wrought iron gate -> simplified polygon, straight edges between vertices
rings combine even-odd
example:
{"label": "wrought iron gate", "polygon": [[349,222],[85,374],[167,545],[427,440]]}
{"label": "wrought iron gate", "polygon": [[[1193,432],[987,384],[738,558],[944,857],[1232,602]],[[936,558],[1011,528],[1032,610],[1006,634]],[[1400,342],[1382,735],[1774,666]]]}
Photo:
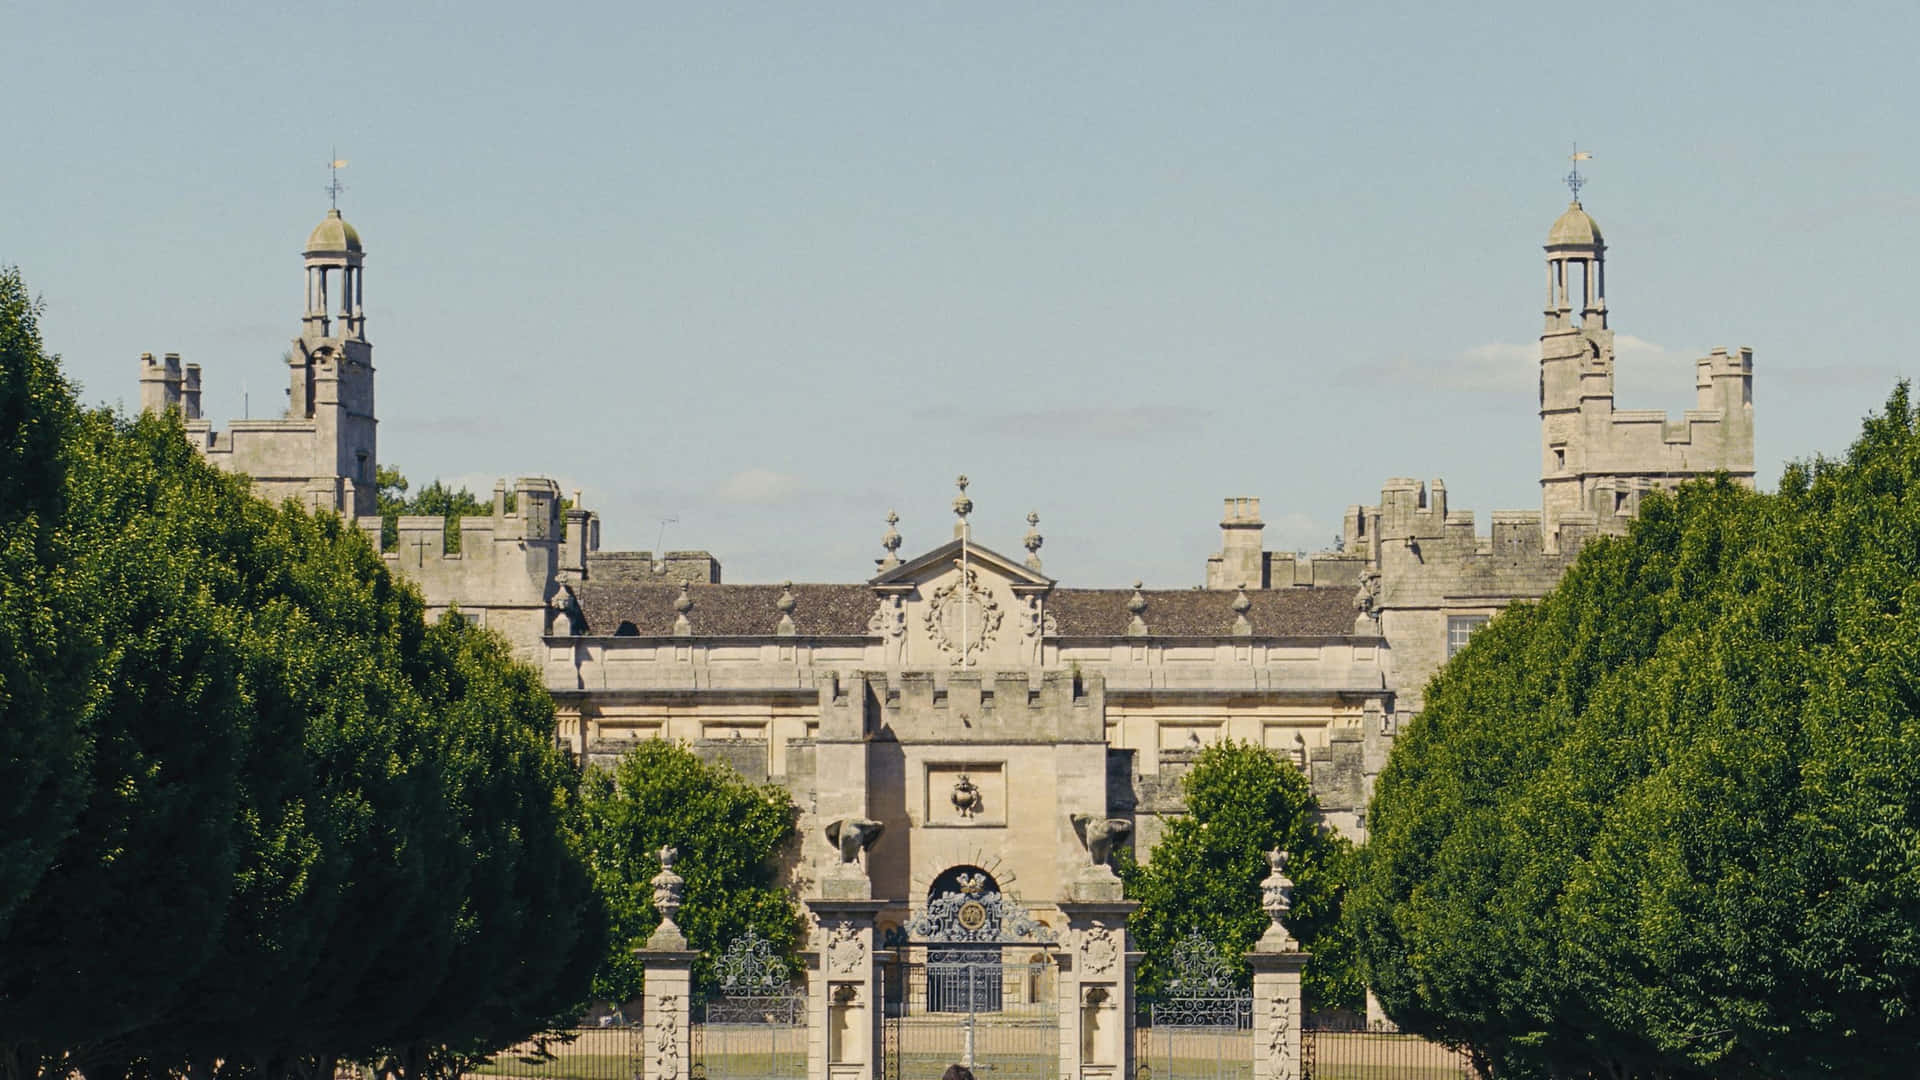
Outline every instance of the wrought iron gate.
{"label": "wrought iron gate", "polygon": [[1162,992],[1146,1004],[1146,1035],[1137,1039],[1137,1052],[1154,1080],[1252,1080],[1252,992],[1238,984],[1216,946],[1195,931],[1175,946],[1171,974]]}
{"label": "wrought iron gate", "polygon": [[804,989],[794,985],[786,962],[772,952],[771,944],[749,929],[715,961],[721,988],[695,1011],[691,1042],[691,1067],[694,1080],[804,1080],[807,1069],[807,999]]}
{"label": "wrought iron gate", "polygon": [[885,970],[884,1075],[890,1080],[937,1076],[950,1064],[963,1064],[993,1080],[1057,1080],[1059,1064],[1058,985],[1053,932],[1033,920],[1012,900],[964,879],[962,890],[936,897],[908,924],[901,939],[893,942],[901,958]]}

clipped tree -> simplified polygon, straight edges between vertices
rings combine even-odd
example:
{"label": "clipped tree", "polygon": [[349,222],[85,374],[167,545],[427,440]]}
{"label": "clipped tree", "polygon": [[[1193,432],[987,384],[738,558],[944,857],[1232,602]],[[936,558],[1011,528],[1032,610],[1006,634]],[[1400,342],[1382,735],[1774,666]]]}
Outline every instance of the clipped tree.
{"label": "clipped tree", "polygon": [[1777,495],[1756,495],[1725,481],[1695,483],[1647,503],[1626,538],[1592,543],[1552,595],[1495,619],[1431,684],[1424,713],[1405,730],[1377,787],[1365,878],[1354,904],[1375,989],[1402,1025],[1470,1048],[1501,1077],[1796,1077],[1908,1075],[1920,1009],[1920,703],[1920,434],[1904,384],[1842,460],[1789,467]]}
{"label": "clipped tree", "polygon": [[1131,933],[1146,954],[1138,971],[1143,996],[1161,992],[1175,975],[1173,960],[1180,942],[1196,933],[1213,946],[1237,977],[1251,981],[1243,956],[1257,941],[1270,921],[1261,906],[1260,885],[1269,872],[1266,853],[1278,846],[1291,854],[1287,873],[1297,883],[1289,928],[1312,954],[1302,980],[1311,1008],[1356,1008],[1364,1003],[1364,990],[1356,968],[1352,936],[1339,917],[1356,856],[1351,843],[1321,824],[1317,806],[1300,771],[1260,745],[1225,739],[1205,748],[1182,783],[1187,813],[1170,821],[1144,865],[1122,850],[1114,860],[1130,898],[1141,902],[1130,922]]}
{"label": "clipped tree", "polygon": [[787,792],[776,785],[752,785],[728,767],[703,761],[686,748],[666,740],[643,740],[626,753],[611,771],[589,768],[582,783],[588,854],[611,920],[607,951],[594,978],[595,998],[623,1003],[640,996],[642,967],[630,950],[642,944],[659,923],[649,881],[661,870],[657,852],[668,845],[680,852],[675,871],[685,879],[685,899],[677,922],[700,957],[695,966],[696,987],[709,991],[716,985],[711,958],[751,928],[779,954],[791,955],[799,942],[799,910],[781,880],[780,856],[795,836],[797,812]]}

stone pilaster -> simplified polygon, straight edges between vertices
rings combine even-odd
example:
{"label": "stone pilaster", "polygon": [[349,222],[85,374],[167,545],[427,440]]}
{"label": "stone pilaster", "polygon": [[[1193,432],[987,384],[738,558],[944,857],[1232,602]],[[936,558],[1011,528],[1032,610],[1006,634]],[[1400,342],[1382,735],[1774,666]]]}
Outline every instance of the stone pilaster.
{"label": "stone pilaster", "polygon": [[1078,1080],[1129,1080],[1134,1074],[1134,972],[1141,954],[1131,949],[1126,924],[1139,902],[1122,899],[1121,883],[1108,872],[1103,877],[1090,874],[1072,885],[1074,898],[1059,905],[1068,922],[1068,949],[1059,975],[1060,1077]]}
{"label": "stone pilaster", "polygon": [[883,1009],[877,973],[875,917],[889,902],[867,899],[821,898],[807,901],[817,923],[808,964],[808,1080],[877,1080],[881,1073]]}

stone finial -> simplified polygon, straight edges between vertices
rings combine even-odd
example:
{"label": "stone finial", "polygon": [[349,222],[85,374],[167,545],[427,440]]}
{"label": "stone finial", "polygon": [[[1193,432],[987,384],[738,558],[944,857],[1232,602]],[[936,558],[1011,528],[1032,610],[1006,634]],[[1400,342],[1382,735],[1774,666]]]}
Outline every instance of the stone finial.
{"label": "stone finial", "polygon": [[776,609],[781,613],[776,629],[776,635],[791,636],[797,632],[792,617],[796,604],[792,591],[792,582],[789,580],[782,583],[783,591],[775,602]]}
{"label": "stone finial", "polygon": [[677,613],[673,633],[678,636],[691,636],[692,630],[688,615],[695,605],[690,593],[690,587],[684,581],[673,605]]}
{"label": "stone finial", "polygon": [[1040,572],[1042,564],[1038,553],[1043,543],[1043,538],[1037,529],[1039,518],[1037,511],[1032,511],[1025,517],[1030,527],[1022,542],[1029,554],[1025,563],[1028,568]]}
{"label": "stone finial", "polygon": [[968,518],[974,505],[966,490],[970,482],[966,474],[960,474],[955,481],[960,493],[953,500],[952,506],[957,518],[954,536],[959,537],[968,536]]}
{"label": "stone finial", "polygon": [[685,885],[684,879],[672,870],[677,858],[677,848],[665,845],[657,853],[661,866],[661,871],[651,879],[654,905],[663,919],[648,941],[648,948],[661,949],[685,949],[686,941],[675,920],[682,905]]}
{"label": "stone finial", "polygon": [[886,554],[878,562],[879,568],[886,571],[901,564],[897,554],[902,542],[902,538],[896,527],[900,519],[896,512],[891,508],[885,518],[888,527],[881,539],[881,545]]}
{"label": "stone finial", "polygon": [[1254,630],[1248,616],[1252,603],[1246,592],[1246,584],[1242,582],[1231,605],[1236,614],[1233,632],[1237,635],[1251,635]]}
{"label": "stone finial", "polygon": [[1271,874],[1262,882],[1262,906],[1271,919],[1271,924],[1256,947],[1258,951],[1294,951],[1299,947],[1282,921],[1291,912],[1291,900],[1294,883],[1284,872],[1289,859],[1288,853],[1277,847],[1266,855]]}
{"label": "stone finial", "polygon": [[1126,633],[1130,636],[1143,636],[1148,632],[1143,616],[1149,604],[1143,594],[1143,581],[1137,579],[1133,584],[1134,591],[1126,606],[1132,617]]}

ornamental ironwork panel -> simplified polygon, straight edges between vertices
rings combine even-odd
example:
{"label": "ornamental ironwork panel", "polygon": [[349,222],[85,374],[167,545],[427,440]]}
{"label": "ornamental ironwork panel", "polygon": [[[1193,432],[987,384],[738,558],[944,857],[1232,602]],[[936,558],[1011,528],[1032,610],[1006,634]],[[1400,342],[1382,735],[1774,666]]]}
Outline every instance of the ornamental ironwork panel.
{"label": "ornamental ironwork panel", "polygon": [[696,1014],[692,1035],[693,1068],[695,1076],[719,1080],[804,1080],[806,1065],[807,998],[803,988],[795,985],[791,968],[768,941],[749,929],[714,960],[719,989]]}
{"label": "ornamental ironwork panel", "polygon": [[961,891],[948,892],[930,900],[926,908],[909,920],[905,929],[910,939],[923,942],[978,944],[1053,944],[1057,940],[1052,930],[1036,921],[1014,900],[996,891],[985,890],[963,875]]}
{"label": "ornamental ironwork panel", "polygon": [[772,943],[750,928],[741,936],[734,940],[715,962],[715,971],[720,983],[720,993],[727,996],[748,996],[787,993],[791,988],[791,971],[785,960],[774,953]]}
{"label": "ornamental ironwork panel", "polygon": [[1152,1024],[1156,1027],[1222,1027],[1251,1028],[1251,991],[1241,987],[1220,951],[1212,942],[1196,931],[1177,942],[1171,958],[1171,973],[1157,999],[1152,1002]]}

